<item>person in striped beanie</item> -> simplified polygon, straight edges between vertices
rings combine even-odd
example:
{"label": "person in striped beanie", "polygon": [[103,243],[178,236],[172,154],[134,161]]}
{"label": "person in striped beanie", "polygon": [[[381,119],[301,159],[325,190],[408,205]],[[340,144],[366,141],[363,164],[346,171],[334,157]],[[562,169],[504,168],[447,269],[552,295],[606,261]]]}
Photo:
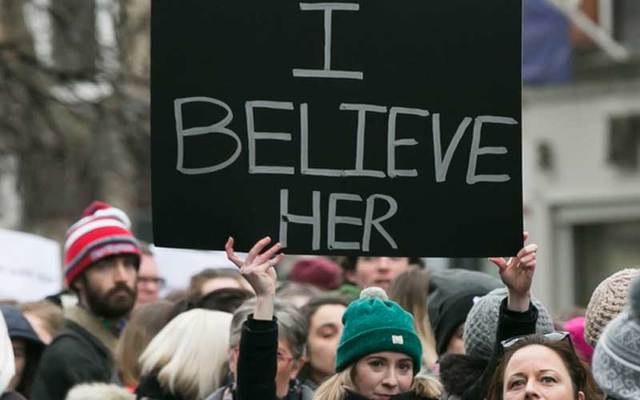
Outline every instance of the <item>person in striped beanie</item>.
{"label": "person in striped beanie", "polygon": [[33,383],[32,398],[47,400],[63,400],[71,387],[80,383],[91,382],[111,382],[114,368],[114,352],[117,339],[137,298],[136,284],[140,258],[140,247],[130,229],[130,220],[123,211],[103,202],[94,202],[84,212],[80,220],[73,224],[67,231],[64,249],[65,284],[78,296],[78,305],[65,308],[65,327],[44,352]]}
{"label": "person in striped beanie", "polygon": [[[136,300],[135,274],[138,270],[141,254],[139,244],[130,230],[130,220],[123,211],[103,202],[95,201],[85,211],[81,219],[71,226],[67,231],[64,250],[65,280],[66,285],[78,294],[80,304],[85,306],[96,315],[109,319],[121,318],[130,312]],[[118,270],[117,263],[121,263],[126,271],[121,274],[111,274],[113,279],[101,279],[112,269]]]}
{"label": "person in striped beanie", "polygon": [[125,254],[134,255],[138,263],[140,256],[140,246],[130,230],[131,223],[127,215],[121,210],[103,202],[95,201],[84,212],[82,218],[71,226],[66,233],[64,258],[65,270],[65,282],[69,286],[91,265],[97,261],[110,256]]}

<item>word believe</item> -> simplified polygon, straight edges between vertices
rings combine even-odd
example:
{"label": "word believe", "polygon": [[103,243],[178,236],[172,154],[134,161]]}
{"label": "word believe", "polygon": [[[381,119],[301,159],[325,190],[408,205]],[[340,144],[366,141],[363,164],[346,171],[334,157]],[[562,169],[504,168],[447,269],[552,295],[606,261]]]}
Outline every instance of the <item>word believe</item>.
{"label": "word believe", "polygon": [[[419,142],[412,138],[398,139],[396,133],[397,121],[400,116],[428,117],[430,114],[428,110],[418,108],[388,107],[378,105],[341,103],[338,109],[357,113],[355,168],[350,170],[309,167],[309,112],[307,103],[300,103],[299,108],[300,132],[300,174],[307,175],[333,177],[372,177],[377,178],[418,177],[417,169],[400,169],[396,168],[397,148],[401,146],[414,146]],[[218,99],[207,97],[191,97],[174,100],[174,109],[178,142],[177,151],[177,170],[184,174],[191,175],[212,173],[223,169],[234,163],[241,153],[242,143],[238,134],[228,127],[233,119],[233,112],[227,104]],[[502,155],[508,152],[505,147],[480,147],[483,127],[488,124],[500,124],[513,125],[518,123],[515,119],[508,117],[486,115],[463,118],[448,146],[443,154],[439,113],[431,114],[434,154],[435,182],[446,182],[447,172],[457,146],[473,122],[472,143],[470,150],[466,179],[467,185],[482,182],[505,182],[510,180],[509,174],[476,174],[476,168],[479,157],[485,155]],[[275,174],[292,175],[296,172],[293,166],[260,165],[256,164],[257,140],[292,141],[292,133],[257,131],[255,125],[254,110],[258,108],[281,110],[294,110],[294,103],[287,102],[255,100],[245,102],[246,124],[249,163],[248,170],[249,174]],[[236,143],[235,151],[224,161],[213,165],[199,167],[185,167],[185,137],[206,134],[220,134],[230,136]],[[366,117],[369,112],[388,113],[387,146],[387,171],[365,169],[364,157]],[[221,120],[207,126],[185,128],[183,105],[196,102],[209,103],[224,109],[227,113]]]}

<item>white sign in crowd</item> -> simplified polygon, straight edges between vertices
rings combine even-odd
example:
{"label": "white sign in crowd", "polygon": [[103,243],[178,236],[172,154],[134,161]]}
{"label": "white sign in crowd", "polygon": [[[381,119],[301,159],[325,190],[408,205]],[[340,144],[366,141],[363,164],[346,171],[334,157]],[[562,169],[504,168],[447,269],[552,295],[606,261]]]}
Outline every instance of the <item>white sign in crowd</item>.
{"label": "white sign in crowd", "polygon": [[0,283],[0,299],[11,299],[21,302],[42,300],[45,296],[59,292],[62,287],[61,254],[60,245],[55,241],[39,236],[15,231],[0,229]]}

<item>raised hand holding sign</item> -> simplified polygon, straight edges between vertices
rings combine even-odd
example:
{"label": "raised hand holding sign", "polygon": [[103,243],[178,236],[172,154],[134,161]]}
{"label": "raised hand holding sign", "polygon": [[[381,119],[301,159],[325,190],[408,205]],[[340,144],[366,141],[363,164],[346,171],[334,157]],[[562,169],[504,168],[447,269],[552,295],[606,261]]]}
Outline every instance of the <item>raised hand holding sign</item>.
{"label": "raised hand holding sign", "polygon": [[[499,273],[502,280],[508,289],[508,305],[509,309],[519,311],[524,311],[528,310],[531,296],[531,288],[536,266],[537,244],[529,244],[520,250],[515,257],[511,257],[507,259],[499,257],[491,257],[490,259],[499,269]],[[523,238],[525,243],[529,236],[528,232],[523,232]]]}

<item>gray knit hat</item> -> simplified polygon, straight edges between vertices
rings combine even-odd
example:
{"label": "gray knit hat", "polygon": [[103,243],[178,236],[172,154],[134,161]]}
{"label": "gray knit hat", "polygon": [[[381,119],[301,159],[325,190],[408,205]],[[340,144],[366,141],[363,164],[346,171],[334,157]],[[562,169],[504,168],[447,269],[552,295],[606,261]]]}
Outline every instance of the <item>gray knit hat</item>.
{"label": "gray knit hat", "polygon": [[[491,358],[494,349],[498,326],[499,312],[500,305],[502,301],[507,295],[507,289],[503,287],[494,290],[482,297],[478,298],[468,315],[464,327],[464,340],[465,354],[486,359]],[[532,302],[538,311],[538,317],[536,327],[536,333],[548,333],[554,331],[554,327],[552,319],[549,313],[542,303],[533,297]]]}
{"label": "gray knit hat", "polygon": [[640,275],[640,269],[634,268],[629,268],[617,272],[602,281],[596,288],[592,294],[585,315],[585,340],[594,348],[599,338],[606,325],[619,314],[627,303],[627,295],[631,281],[636,277]]}
{"label": "gray knit hat", "polygon": [[595,351],[592,364],[593,375],[600,388],[608,395],[620,400],[640,400],[640,277],[636,277],[629,291],[629,306],[606,327],[599,339]]}

